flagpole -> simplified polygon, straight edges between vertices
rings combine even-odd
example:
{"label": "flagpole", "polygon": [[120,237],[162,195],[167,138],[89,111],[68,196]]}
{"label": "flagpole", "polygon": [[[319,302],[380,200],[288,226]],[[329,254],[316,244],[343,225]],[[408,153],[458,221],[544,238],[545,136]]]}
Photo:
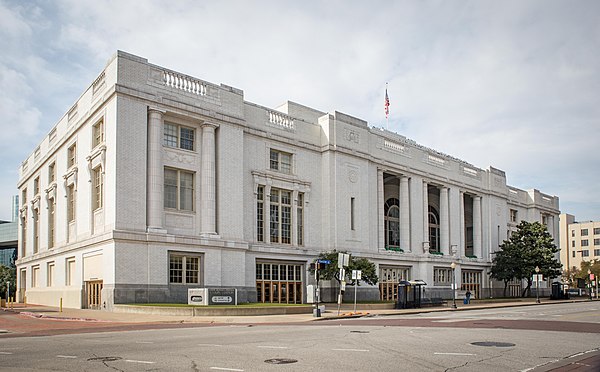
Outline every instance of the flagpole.
{"label": "flagpole", "polygon": [[386,81],[385,100],[385,104],[386,124],[386,130],[390,131],[389,130],[389,99],[387,90],[388,86],[388,84]]}

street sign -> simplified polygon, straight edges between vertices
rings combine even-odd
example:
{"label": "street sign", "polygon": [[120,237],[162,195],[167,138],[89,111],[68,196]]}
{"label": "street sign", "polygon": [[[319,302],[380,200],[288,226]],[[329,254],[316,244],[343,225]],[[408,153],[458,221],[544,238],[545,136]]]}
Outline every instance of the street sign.
{"label": "street sign", "polygon": [[541,274],[534,274],[532,277],[532,281],[534,282],[543,281],[543,275]]}
{"label": "street sign", "polygon": [[592,273],[590,273],[589,276],[590,280],[594,281],[593,280],[595,279],[595,275]]}
{"label": "street sign", "polygon": [[319,258],[318,263],[327,264],[331,264],[331,260],[324,259],[320,259]]}
{"label": "street sign", "polygon": [[350,254],[338,253],[338,268],[340,268],[347,267],[349,264]]}
{"label": "street sign", "polygon": [[361,270],[352,270],[352,279],[355,280],[361,280],[361,274],[362,274]]}

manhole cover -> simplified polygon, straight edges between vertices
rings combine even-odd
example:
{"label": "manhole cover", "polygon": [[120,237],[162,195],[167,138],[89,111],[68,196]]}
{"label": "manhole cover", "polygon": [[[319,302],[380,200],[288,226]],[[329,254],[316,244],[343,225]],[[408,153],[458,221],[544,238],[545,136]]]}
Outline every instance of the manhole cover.
{"label": "manhole cover", "polygon": [[107,356],[105,357],[94,357],[86,359],[89,361],[111,362],[123,359],[121,357]]}
{"label": "manhole cover", "polygon": [[265,360],[265,363],[274,364],[288,364],[295,363],[298,361],[294,359],[282,358],[275,358],[273,359],[269,359]]}
{"label": "manhole cover", "polygon": [[471,344],[476,346],[493,347],[512,347],[516,345],[514,343],[502,342],[485,341],[483,342],[472,342]]}
{"label": "manhole cover", "polygon": [[356,330],[352,330],[354,331],[350,331],[350,333],[369,333],[369,331],[364,331]]}

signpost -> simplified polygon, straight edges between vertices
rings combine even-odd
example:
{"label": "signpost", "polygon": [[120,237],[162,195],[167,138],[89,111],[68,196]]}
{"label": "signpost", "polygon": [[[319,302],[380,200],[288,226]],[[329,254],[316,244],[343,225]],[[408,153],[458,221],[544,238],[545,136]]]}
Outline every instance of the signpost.
{"label": "signpost", "polygon": [[355,280],[354,287],[354,311],[352,312],[356,313],[357,292],[357,290],[358,284],[361,279],[362,271],[360,270],[352,270],[352,279]]}
{"label": "signpost", "polygon": [[341,306],[346,283],[345,280],[345,267],[349,266],[350,258],[350,254],[338,253],[338,267],[340,270],[340,279],[341,281],[340,292],[338,296],[338,314],[339,316]]}
{"label": "signpost", "polygon": [[318,259],[316,264],[315,267],[315,273],[316,289],[315,293],[316,301],[316,309],[315,314],[316,318],[321,316],[319,307],[320,297],[319,276],[319,268],[322,263],[324,265],[331,264],[331,261],[326,259]]}

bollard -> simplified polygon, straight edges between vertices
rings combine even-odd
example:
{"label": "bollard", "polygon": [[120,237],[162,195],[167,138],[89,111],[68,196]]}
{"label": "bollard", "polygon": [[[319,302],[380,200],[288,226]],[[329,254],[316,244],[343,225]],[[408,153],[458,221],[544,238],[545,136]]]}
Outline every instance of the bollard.
{"label": "bollard", "polygon": [[59,307],[60,311],[58,312],[62,312],[63,302],[62,296],[60,299],[60,303]]}

